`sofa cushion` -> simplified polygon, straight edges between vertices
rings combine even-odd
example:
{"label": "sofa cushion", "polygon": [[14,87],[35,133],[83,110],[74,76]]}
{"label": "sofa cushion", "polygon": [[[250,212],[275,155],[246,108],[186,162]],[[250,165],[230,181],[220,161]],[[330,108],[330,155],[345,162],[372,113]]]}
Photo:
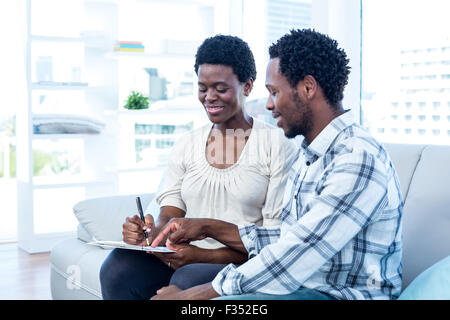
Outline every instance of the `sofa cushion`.
{"label": "sofa cushion", "polygon": [[390,144],[386,143],[385,146],[390,156],[396,170],[400,183],[403,199],[404,200],[406,199],[412,178],[415,171],[425,145]]}
{"label": "sofa cushion", "polygon": [[450,185],[450,148],[446,146],[435,146],[429,145],[423,151],[409,188],[407,199],[405,203],[403,221],[403,285],[404,289],[417,275],[432,265],[450,254],[450,199],[449,195]]}
{"label": "sofa cushion", "polygon": [[[78,238],[86,242],[91,241],[93,237],[97,240],[107,240],[122,241],[122,226],[127,216],[138,214],[136,203],[136,195],[124,195],[89,199],[78,203],[73,207],[73,211],[79,222],[78,231]],[[156,201],[156,194],[150,194],[140,195],[142,207],[145,208],[144,214],[152,214],[156,222],[159,215],[160,208]],[[157,192],[161,191],[165,176],[165,171],[160,181]]]}
{"label": "sofa cushion", "polygon": [[[93,237],[98,240],[107,240],[122,241],[122,226],[127,216],[138,214],[135,199],[137,195],[124,195],[122,196],[116,196],[90,199],[79,202],[73,208],[74,213],[82,227]],[[146,208],[154,197],[154,194],[146,194],[140,195],[143,208]]]}
{"label": "sofa cushion", "polygon": [[78,239],[79,239],[85,242],[90,242],[94,240],[87,230],[80,224],[78,224],[77,229],[77,235]]}
{"label": "sofa cushion", "polygon": [[402,293],[399,298],[399,300],[450,300],[450,256],[448,256],[423,272],[415,279],[412,282]]}

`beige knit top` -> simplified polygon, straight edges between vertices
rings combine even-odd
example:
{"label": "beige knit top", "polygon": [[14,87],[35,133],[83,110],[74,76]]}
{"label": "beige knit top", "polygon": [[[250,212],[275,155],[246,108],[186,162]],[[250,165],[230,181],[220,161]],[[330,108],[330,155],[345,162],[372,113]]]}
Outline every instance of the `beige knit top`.
{"label": "beige knit top", "polygon": [[[172,150],[163,186],[156,199],[157,203],[161,206],[173,206],[186,211],[186,217],[207,218],[219,219],[239,225],[257,224],[267,226],[280,224],[284,188],[289,170],[297,156],[298,150],[294,143],[286,138],[281,130],[257,119],[254,119],[251,133],[237,162],[226,169],[219,169],[208,163],[206,156],[206,143],[212,128],[211,123],[205,126],[186,134],[177,141]],[[213,239],[209,238],[191,243],[203,248],[216,248],[224,246]]]}

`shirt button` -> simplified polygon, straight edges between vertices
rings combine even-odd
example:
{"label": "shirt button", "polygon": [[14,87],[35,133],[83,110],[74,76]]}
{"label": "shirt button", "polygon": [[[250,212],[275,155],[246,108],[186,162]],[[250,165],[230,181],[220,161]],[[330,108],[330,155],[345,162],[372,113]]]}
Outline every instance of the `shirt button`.
{"label": "shirt button", "polygon": [[306,163],[307,167],[308,166],[311,164],[308,160]]}

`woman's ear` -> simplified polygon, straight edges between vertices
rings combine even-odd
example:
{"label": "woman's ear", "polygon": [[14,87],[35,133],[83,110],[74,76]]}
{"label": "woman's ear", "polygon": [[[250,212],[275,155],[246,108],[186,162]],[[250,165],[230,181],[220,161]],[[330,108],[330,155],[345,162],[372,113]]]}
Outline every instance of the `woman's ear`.
{"label": "woman's ear", "polygon": [[244,94],[246,97],[250,94],[253,87],[253,80],[251,77],[244,85],[244,91],[243,89]]}

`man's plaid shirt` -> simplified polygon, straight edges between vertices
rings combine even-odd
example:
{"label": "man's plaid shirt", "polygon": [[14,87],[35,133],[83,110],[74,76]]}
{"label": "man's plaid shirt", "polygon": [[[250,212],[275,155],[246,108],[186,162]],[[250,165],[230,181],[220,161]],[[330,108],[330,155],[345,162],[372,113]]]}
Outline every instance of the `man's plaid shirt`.
{"label": "man's plaid shirt", "polygon": [[285,192],[281,226],[274,227],[239,226],[240,236],[249,254],[249,260],[241,266],[227,265],[213,280],[213,287],[220,295],[232,295],[258,292],[270,294],[289,294],[303,286],[323,292],[340,299],[395,299],[401,291],[402,253],[401,231],[403,204],[398,178],[392,163],[385,149],[363,129],[355,123],[351,112],[347,112],[332,121],[308,146],[304,140],[299,151],[298,158],[291,170]]}

